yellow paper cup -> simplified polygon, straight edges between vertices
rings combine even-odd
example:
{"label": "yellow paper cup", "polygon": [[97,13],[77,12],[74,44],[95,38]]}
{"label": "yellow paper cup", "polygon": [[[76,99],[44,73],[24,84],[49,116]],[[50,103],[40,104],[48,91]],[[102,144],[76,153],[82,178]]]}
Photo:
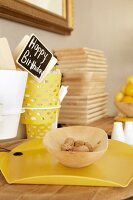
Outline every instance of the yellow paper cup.
{"label": "yellow paper cup", "polygon": [[40,83],[35,80],[30,76],[28,78],[25,94],[24,98],[23,107],[31,108],[38,107],[45,107],[58,105],[59,99],[59,93],[61,82],[61,74],[53,74],[51,73],[46,76],[45,80]]}
{"label": "yellow paper cup", "polygon": [[[40,83],[35,80],[30,76],[28,78],[26,90],[24,98],[23,107],[27,110],[21,116],[21,123],[26,124],[51,124],[55,119],[56,113],[58,109],[59,108],[55,108],[51,109],[52,107],[56,107],[58,105],[59,101],[59,93],[61,82],[61,75],[60,73],[56,73],[56,69],[53,73],[50,73],[46,76],[45,80]],[[49,109],[44,109],[47,108]]]}
{"label": "yellow paper cup", "polygon": [[36,108],[32,109],[26,109],[24,113],[21,116],[21,123],[26,124],[35,124],[33,125],[41,124],[46,125],[46,126],[55,122],[56,120],[56,116],[58,115],[60,106],[56,106],[52,107],[46,108],[37,109],[39,108],[35,109]]}
{"label": "yellow paper cup", "polygon": [[[30,124],[26,124],[26,128],[27,138],[41,138],[49,131],[54,128],[57,128],[58,118],[59,112],[59,108],[55,108],[51,109],[45,109],[43,113],[41,114],[45,114],[43,118],[44,118],[45,116],[45,120],[43,119],[43,120],[38,118],[36,122],[36,120],[33,120],[31,124],[31,121]],[[41,110],[39,111],[40,110],[36,111],[34,109],[35,114],[37,115],[38,112],[43,111]]]}
{"label": "yellow paper cup", "polygon": [[26,127],[26,131],[27,137],[28,139],[33,138],[42,138],[46,133],[52,129],[52,124],[46,125],[35,125],[27,124]]}

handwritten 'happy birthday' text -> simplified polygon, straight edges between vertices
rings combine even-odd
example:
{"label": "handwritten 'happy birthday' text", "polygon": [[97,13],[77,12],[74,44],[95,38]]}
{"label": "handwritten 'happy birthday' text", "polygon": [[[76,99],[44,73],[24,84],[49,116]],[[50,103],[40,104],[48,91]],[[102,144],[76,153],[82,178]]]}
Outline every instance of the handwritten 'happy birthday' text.
{"label": "handwritten 'happy birthday' text", "polygon": [[[21,59],[21,63],[26,65],[31,70],[33,70],[40,74],[42,74],[43,70],[41,68],[42,65],[46,60],[49,54],[42,48],[40,46],[37,42],[38,41],[36,37],[33,37],[31,41],[29,42],[27,50],[26,50]],[[33,58],[34,55],[34,60]]]}

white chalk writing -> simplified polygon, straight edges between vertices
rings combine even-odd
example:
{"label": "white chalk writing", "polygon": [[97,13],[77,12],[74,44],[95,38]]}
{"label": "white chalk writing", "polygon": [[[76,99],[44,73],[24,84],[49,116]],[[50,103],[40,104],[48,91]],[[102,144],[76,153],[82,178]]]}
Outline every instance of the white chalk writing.
{"label": "white chalk writing", "polygon": [[42,61],[40,62],[41,64],[44,63],[48,55],[44,50],[45,49],[43,49],[38,45],[40,44],[36,44],[37,42],[37,40],[34,36],[33,38],[29,44],[29,48],[36,50],[35,51],[34,56],[38,58],[36,59],[42,58]]}
{"label": "white chalk writing", "polygon": [[37,68],[36,63],[36,62],[34,59],[33,61],[29,58],[31,58],[30,52],[28,49],[24,54],[22,58],[21,57],[21,61],[24,65],[25,64],[30,67],[30,70],[33,70],[39,73],[40,74],[43,72],[41,68],[40,70],[41,65],[40,64]]}

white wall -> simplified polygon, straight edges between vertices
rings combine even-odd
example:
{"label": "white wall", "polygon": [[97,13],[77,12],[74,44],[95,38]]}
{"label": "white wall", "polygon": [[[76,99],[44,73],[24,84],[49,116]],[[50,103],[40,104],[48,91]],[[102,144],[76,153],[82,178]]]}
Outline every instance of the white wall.
{"label": "white wall", "polygon": [[5,36],[8,39],[12,49],[14,49],[24,35],[27,34],[35,33],[49,49],[61,47],[85,47],[100,49],[104,51],[107,59],[108,67],[109,65],[108,72],[107,89],[109,93],[109,104],[108,102],[109,113],[114,113],[115,109],[113,105],[113,98],[116,91],[120,89],[120,87],[125,80],[128,75],[133,74],[133,1],[131,0],[74,0],[74,30],[70,36],[64,36],[31,27],[17,23],[5,20],[6,19],[0,19],[0,35],[1,37]]}

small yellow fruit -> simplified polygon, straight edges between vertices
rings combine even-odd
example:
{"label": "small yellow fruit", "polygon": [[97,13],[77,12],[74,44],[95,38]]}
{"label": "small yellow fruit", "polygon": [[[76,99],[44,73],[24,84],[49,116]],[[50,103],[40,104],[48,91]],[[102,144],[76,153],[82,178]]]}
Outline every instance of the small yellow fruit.
{"label": "small yellow fruit", "polygon": [[124,93],[126,96],[130,96],[133,97],[133,84],[129,83],[128,83]]}
{"label": "small yellow fruit", "polygon": [[126,85],[123,85],[121,89],[121,91],[124,95],[126,89]]}
{"label": "small yellow fruit", "polygon": [[127,82],[128,83],[129,83],[133,84],[133,75],[132,75],[128,77]]}
{"label": "small yellow fruit", "polygon": [[118,92],[115,96],[115,101],[118,102],[122,101],[122,100],[124,96],[122,92]]}
{"label": "small yellow fruit", "polygon": [[130,96],[124,96],[122,100],[122,102],[127,102],[128,103],[133,102],[133,98]]}

